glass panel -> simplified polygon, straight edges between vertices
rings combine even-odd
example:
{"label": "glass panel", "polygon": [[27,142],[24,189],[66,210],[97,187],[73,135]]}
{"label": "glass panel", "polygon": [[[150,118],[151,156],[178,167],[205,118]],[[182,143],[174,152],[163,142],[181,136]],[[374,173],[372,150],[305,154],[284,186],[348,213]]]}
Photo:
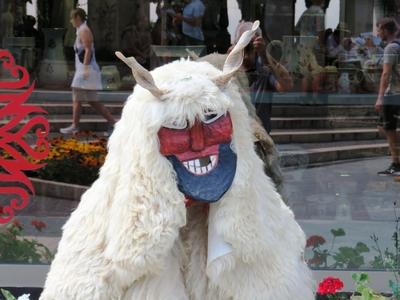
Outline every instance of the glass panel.
{"label": "glass panel", "polygon": [[[181,58],[209,62],[221,70],[227,56],[244,31],[252,25],[244,22],[260,21],[260,28],[253,40],[244,50],[244,62],[235,79],[250,115],[259,131],[255,131],[256,150],[266,164],[265,171],[273,179],[284,201],[289,205],[307,236],[305,259],[313,270],[353,270],[394,271],[398,268],[398,197],[400,190],[400,166],[395,138],[399,116],[400,71],[399,67],[400,41],[397,37],[400,3],[395,0],[248,0],[144,1],[133,0],[37,1],[0,1],[0,46],[11,53],[18,65],[26,69],[30,80],[18,88],[13,85],[19,80],[3,64],[0,69],[0,81],[14,87],[6,88],[2,85],[0,95],[15,93],[0,104],[3,108],[18,95],[29,93],[28,103],[49,112],[38,111],[24,115],[12,127],[13,134],[37,115],[44,116],[50,124],[48,156],[40,159],[29,158],[30,164],[47,163],[36,169],[19,169],[32,183],[34,190],[22,175],[11,180],[3,178],[0,188],[21,187],[35,193],[13,219],[0,226],[0,263],[25,264],[50,264],[62,234],[61,228],[79,203],[81,195],[96,179],[107,154],[107,141],[136,82],[130,69],[114,55],[116,50],[133,57],[145,68],[151,70]],[[17,156],[12,149],[28,158],[20,142],[14,140],[8,148],[0,144],[2,158],[1,174],[9,175],[6,162]],[[8,214],[6,208],[14,196],[12,192],[2,192],[0,199],[0,217]],[[11,124],[20,109],[9,113],[0,114],[2,127]],[[27,143],[34,148],[36,127],[26,131]],[[84,13],[73,11],[77,7],[83,8]],[[0,131],[0,142],[6,133]],[[27,89],[34,83],[33,92]]]}

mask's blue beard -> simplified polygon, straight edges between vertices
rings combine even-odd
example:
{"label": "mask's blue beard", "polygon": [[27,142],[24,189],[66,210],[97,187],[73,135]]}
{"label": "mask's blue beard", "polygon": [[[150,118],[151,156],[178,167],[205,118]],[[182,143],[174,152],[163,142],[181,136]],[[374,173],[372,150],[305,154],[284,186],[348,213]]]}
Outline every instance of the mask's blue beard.
{"label": "mask's blue beard", "polygon": [[206,174],[202,175],[196,175],[188,171],[183,164],[176,156],[167,156],[167,159],[172,163],[177,175],[177,179],[178,189],[187,196],[194,200],[206,202],[215,202],[219,200],[231,186],[236,172],[237,156],[232,150],[229,144],[220,144],[219,149],[217,165],[210,171]]}

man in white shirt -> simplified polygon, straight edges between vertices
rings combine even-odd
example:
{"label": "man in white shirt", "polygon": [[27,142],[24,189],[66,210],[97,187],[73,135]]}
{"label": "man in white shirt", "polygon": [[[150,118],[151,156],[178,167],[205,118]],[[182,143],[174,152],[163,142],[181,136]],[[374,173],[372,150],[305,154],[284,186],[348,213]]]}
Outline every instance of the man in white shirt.
{"label": "man in white shirt", "polygon": [[398,117],[400,114],[400,72],[399,68],[400,54],[400,40],[398,36],[400,28],[394,18],[382,18],[377,24],[378,34],[387,44],[384,50],[383,63],[383,71],[381,76],[379,93],[375,105],[375,110],[380,113],[380,125],[384,131],[388,142],[392,160],[391,165],[385,170],[378,172],[378,175],[400,175],[400,155],[398,138],[397,133],[398,121]]}
{"label": "man in white shirt", "polygon": [[204,44],[204,37],[202,29],[202,19],[205,11],[205,7],[201,0],[191,0],[184,8],[182,15],[176,15],[175,18],[177,22],[182,21],[182,30],[184,37],[184,43],[187,45],[200,45]]}

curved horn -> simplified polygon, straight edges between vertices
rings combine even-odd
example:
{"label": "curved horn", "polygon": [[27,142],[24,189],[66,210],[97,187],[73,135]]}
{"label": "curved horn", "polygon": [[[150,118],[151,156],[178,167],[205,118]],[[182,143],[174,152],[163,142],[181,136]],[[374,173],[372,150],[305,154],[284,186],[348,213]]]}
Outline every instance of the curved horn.
{"label": "curved horn", "polygon": [[198,60],[199,58],[199,57],[194,51],[190,50],[187,48],[185,50],[188,54],[190,58],[194,61]]}
{"label": "curved horn", "polygon": [[214,79],[217,85],[223,85],[227,84],[234,75],[236,71],[238,71],[241,66],[243,62],[244,51],[243,51],[245,47],[249,44],[258,28],[260,23],[259,21],[255,21],[252,26],[251,30],[245,31],[241,36],[239,40],[235,46],[226,59],[223,69],[223,73],[219,76]]}
{"label": "curved horn", "polygon": [[138,63],[134,57],[125,57],[121,52],[117,51],[115,55],[131,68],[133,76],[138,84],[149,91],[156,97],[161,97],[164,93],[156,86],[153,78],[149,71],[147,70]]}

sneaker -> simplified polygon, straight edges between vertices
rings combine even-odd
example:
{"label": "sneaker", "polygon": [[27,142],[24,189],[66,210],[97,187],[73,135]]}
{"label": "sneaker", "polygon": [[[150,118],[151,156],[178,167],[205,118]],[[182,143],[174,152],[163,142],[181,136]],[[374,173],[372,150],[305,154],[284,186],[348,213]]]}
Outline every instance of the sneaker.
{"label": "sneaker", "polygon": [[392,163],[389,167],[389,168],[383,171],[378,172],[378,175],[382,176],[393,175],[400,175],[400,164],[398,164]]}
{"label": "sneaker", "polygon": [[63,128],[60,129],[60,132],[63,134],[75,134],[79,132],[79,128],[74,126],[75,125],[70,125],[70,126]]}

